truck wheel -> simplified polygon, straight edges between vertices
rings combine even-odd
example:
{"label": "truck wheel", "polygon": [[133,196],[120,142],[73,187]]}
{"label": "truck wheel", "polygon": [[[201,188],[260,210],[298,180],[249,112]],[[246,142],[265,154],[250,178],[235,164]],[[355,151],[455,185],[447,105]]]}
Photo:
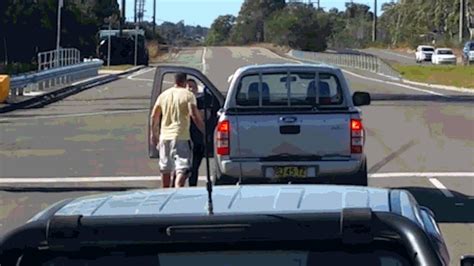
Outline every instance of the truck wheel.
{"label": "truck wheel", "polygon": [[368,186],[368,178],[367,167],[367,163],[365,159],[361,167],[357,173],[353,176],[353,180],[354,180],[353,184],[359,186]]}
{"label": "truck wheel", "polygon": [[222,185],[234,185],[238,183],[238,179],[230,176],[224,175],[222,174],[218,168],[218,166],[215,166],[212,172],[212,179],[213,185],[217,186]]}

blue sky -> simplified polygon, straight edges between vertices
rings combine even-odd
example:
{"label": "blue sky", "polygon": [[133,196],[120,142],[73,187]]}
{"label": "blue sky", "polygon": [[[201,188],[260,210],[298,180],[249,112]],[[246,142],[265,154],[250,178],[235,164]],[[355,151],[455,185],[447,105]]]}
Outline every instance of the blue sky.
{"label": "blue sky", "polygon": [[[243,0],[156,0],[156,12],[157,24],[161,24],[162,21],[169,21],[175,23],[184,20],[185,24],[194,25],[199,25],[209,27],[217,16],[227,14],[237,15]],[[327,10],[333,7],[343,10],[345,9],[345,3],[351,0],[320,0],[321,6]],[[153,14],[153,0],[145,0],[145,16],[144,20],[151,21]],[[126,16],[128,21],[133,21],[134,7],[134,0],[126,0]],[[373,0],[354,0],[354,2],[368,5],[373,8]],[[380,15],[380,8],[382,4],[390,0],[378,0],[378,12]],[[118,0],[119,4],[122,1]]]}

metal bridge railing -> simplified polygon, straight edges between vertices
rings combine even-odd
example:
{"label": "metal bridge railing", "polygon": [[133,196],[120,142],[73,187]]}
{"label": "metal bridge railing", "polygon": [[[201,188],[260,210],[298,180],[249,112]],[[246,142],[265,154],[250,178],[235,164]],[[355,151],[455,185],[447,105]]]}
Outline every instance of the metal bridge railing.
{"label": "metal bridge railing", "polygon": [[334,65],[359,69],[381,74],[382,74],[396,78],[400,78],[400,74],[389,65],[379,58],[375,56],[363,54],[358,55],[350,54],[325,53],[309,52],[292,50],[288,53],[292,56],[304,60],[308,60],[316,62]]}
{"label": "metal bridge railing", "polygon": [[80,63],[80,59],[81,59],[79,50],[75,48],[59,48],[61,49],[42,52],[38,53],[38,71],[67,66],[76,64]]}

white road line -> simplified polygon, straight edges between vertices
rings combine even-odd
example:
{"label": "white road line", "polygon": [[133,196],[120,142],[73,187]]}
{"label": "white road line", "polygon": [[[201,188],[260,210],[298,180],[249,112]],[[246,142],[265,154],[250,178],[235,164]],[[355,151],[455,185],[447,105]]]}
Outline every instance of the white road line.
{"label": "white road line", "polygon": [[[417,88],[415,87],[399,83],[390,81],[386,81],[368,77],[357,74],[347,70],[341,68],[342,71],[351,75],[355,76],[359,78],[368,80],[381,83],[389,84],[397,86],[408,89],[422,92],[439,96],[448,97],[450,97],[443,94],[429,90]],[[278,57],[284,59],[302,64],[303,62],[299,60],[287,58],[281,56],[269,50],[272,53]]]}
{"label": "white road line", "polygon": [[53,118],[61,118],[82,117],[90,116],[103,115],[122,114],[139,113],[146,112],[150,111],[148,109],[144,110],[134,110],[112,111],[95,112],[81,113],[72,114],[54,115],[49,115],[51,116],[46,115],[33,117],[20,117],[4,118],[0,119],[0,122],[9,121],[11,121],[30,120],[48,119]]}
{"label": "white road line", "polygon": [[206,60],[207,47],[205,47],[203,48],[202,59],[202,73],[205,74],[206,74],[207,71]]}
{"label": "white road line", "polygon": [[449,97],[445,95],[437,92],[435,92],[430,90],[422,89],[408,85],[403,84],[395,82],[390,81],[386,81],[368,77],[357,74],[350,71],[346,70],[343,69],[342,71],[349,74],[357,77],[363,79],[370,80],[376,82],[394,85],[394,86],[398,86],[403,88],[407,88],[408,89],[422,92],[430,94],[445,97]]}
{"label": "white road line", "polygon": [[429,178],[429,181],[437,188],[447,197],[449,197],[451,198],[455,196],[439,181],[439,180],[435,178]]}
{"label": "white road line", "polygon": [[401,177],[474,177],[474,172],[393,172],[391,173],[379,173],[369,174],[369,177],[374,178],[380,178]]}
{"label": "white road line", "polygon": [[109,75],[111,74],[100,74],[97,76],[85,79],[75,82],[71,83],[72,86],[78,85],[82,85],[80,84],[97,79],[99,80],[101,78]]}
{"label": "white road line", "polygon": [[132,80],[149,81],[153,81],[153,79],[147,79],[135,78],[135,77],[146,73],[152,71],[156,69],[152,67],[149,67],[149,68],[141,70],[135,73],[128,76],[127,79]]}
{"label": "white road line", "polygon": [[[84,182],[86,183],[103,182],[140,181],[157,181],[161,180],[161,176],[157,175],[155,176],[120,176],[98,177],[45,177],[31,178],[13,177],[15,178],[0,177],[0,184],[13,184],[36,183],[79,183]],[[369,174],[369,178],[380,178],[403,177],[419,177],[417,176],[426,177],[430,177],[430,182],[432,178],[442,185],[434,176],[441,176],[446,177],[451,176],[474,177],[474,172],[457,172],[435,173],[424,172],[418,173],[410,173],[402,172],[400,173],[387,173]],[[206,176],[199,176],[199,181],[206,181]]]}
{"label": "white road line", "polygon": [[149,79],[137,78],[128,78],[129,80],[140,81],[144,81],[153,82],[154,80],[153,79]]}

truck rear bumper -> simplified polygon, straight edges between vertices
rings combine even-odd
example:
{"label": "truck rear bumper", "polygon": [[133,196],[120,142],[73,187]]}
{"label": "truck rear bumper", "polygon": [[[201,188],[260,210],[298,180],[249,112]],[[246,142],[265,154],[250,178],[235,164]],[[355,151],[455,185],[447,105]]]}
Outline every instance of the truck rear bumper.
{"label": "truck rear bumper", "polygon": [[333,161],[308,161],[300,162],[278,161],[265,162],[255,161],[242,161],[238,162],[231,160],[221,160],[218,164],[219,171],[222,175],[239,178],[241,176],[244,178],[263,178],[272,179],[274,178],[273,167],[278,166],[292,166],[307,167],[307,178],[313,178],[329,177],[337,175],[348,175],[356,173],[360,168],[365,158],[361,157],[360,159],[343,160]]}

